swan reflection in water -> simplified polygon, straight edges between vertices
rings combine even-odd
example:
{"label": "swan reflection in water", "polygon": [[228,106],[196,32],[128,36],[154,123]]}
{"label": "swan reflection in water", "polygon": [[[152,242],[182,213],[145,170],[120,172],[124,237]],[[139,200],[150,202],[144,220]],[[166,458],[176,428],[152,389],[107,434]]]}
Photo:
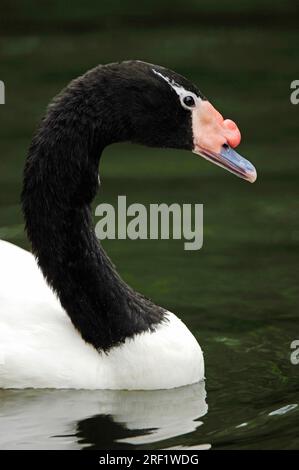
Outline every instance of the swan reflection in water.
{"label": "swan reflection in water", "polygon": [[[167,448],[166,441],[195,431],[202,423],[199,419],[207,413],[206,393],[204,381],[200,383],[176,389],[155,391],[115,391],[99,390],[95,391],[81,390],[0,390],[0,397],[0,449],[78,449],[82,448],[93,449],[126,449],[150,446],[152,448]],[[173,447],[174,443],[170,442],[169,447]]]}

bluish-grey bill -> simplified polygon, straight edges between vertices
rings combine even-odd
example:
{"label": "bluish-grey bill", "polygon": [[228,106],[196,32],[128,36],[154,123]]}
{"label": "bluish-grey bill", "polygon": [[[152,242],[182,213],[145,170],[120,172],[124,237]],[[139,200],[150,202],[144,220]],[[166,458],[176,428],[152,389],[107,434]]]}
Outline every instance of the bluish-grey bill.
{"label": "bluish-grey bill", "polygon": [[216,153],[211,151],[200,148],[198,148],[193,152],[200,155],[206,159],[227,170],[239,177],[248,181],[252,183],[256,181],[257,177],[257,173],[255,168],[248,160],[244,158],[228,145],[222,145],[220,153]]}

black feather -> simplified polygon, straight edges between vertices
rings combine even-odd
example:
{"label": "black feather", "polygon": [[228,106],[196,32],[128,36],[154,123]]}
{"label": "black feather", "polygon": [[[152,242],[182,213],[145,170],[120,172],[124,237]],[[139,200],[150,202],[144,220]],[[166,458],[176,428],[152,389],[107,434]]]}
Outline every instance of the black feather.
{"label": "black feather", "polygon": [[33,251],[48,283],[57,294],[65,310],[84,339],[98,349],[104,351],[143,331],[152,330],[164,319],[164,310],[130,288],[120,277],[95,236],[91,216],[90,205],[98,189],[98,169],[101,153],[106,146],[114,142],[129,141],[151,146],[191,149],[192,145],[191,114],[182,107],[176,94],[166,82],[153,73],[154,68],[199,95],[198,90],[184,78],[164,68],[137,61],[128,62],[98,66],[72,82],[51,104],[32,141],[25,166],[22,196],[22,204],[28,236],[32,244]]}

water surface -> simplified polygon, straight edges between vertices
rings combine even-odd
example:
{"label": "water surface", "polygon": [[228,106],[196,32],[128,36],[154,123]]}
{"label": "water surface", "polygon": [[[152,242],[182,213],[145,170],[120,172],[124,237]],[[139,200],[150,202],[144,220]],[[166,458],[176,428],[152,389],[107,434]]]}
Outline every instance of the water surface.
{"label": "water surface", "polygon": [[[22,168],[33,128],[51,97],[71,79],[97,63],[134,57],[166,65],[190,77],[225,115],[235,120],[244,132],[240,152],[258,168],[258,180],[253,186],[186,152],[146,149],[119,144],[107,150],[101,165],[102,185],[96,203],[103,201],[115,203],[118,195],[127,194],[128,202],[153,203],[157,202],[204,203],[204,247],[198,252],[184,252],[183,241],[106,241],[104,245],[124,278],[138,290],[180,316],[198,339],[205,353],[206,383],[169,391],[146,392],[62,391],[0,391],[0,449],[44,448],[125,449],[207,448],[220,449],[299,448],[299,367],[290,363],[290,343],[298,337],[298,243],[299,239],[298,198],[299,194],[298,175],[299,162],[298,119],[299,108],[289,103],[289,83],[295,79],[298,54],[296,31],[261,30],[251,25],[242,28],[196,28],[99,31],[80,35],[38,34],[1,37],[1,77],[7,84],[7,105],[0,107],[0,237],[27,248],[19,202]],[[229,63],[225,52],[230,49]]]}

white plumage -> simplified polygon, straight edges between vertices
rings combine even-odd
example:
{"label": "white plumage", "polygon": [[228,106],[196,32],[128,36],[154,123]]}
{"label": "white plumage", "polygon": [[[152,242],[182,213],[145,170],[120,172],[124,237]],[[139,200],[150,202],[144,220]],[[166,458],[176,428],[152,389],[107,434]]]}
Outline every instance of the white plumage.
{"label": "white plumage", "polygon": [[8,242],[0,241],[0,388],[66,388],[89,389],[166,389],[196,383],[204,378],[204,363],[201,349],[194,337],[184,324],[171,312],[167,313],[167,322],[159,325],[154,333],[148,332],[136,335],[133,339],[127,339],[123,345],[112,348],[108,354],[99,352],[81,338],[80,333],[76,330],[54,294],[48,286],[32,254]]}

